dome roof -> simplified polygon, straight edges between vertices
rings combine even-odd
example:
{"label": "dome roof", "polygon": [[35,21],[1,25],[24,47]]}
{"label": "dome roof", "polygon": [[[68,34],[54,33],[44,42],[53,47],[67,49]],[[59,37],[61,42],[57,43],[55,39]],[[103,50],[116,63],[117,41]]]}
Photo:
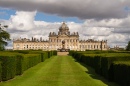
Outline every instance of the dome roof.
{"label": "dome roof", "polygon": [[64,21],[59,29],[69,29],[67,25],[65,23]]}

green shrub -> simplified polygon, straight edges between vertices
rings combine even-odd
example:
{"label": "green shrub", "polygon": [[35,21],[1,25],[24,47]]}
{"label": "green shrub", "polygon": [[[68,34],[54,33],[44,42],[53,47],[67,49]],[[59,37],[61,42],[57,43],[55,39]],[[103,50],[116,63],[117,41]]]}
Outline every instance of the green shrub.
{"label": "green shrub", "polygon": [[23,62],[23,57],[24,59],[23,55],[15,55],[17,56],[16,61],[16,75],[20,75],[23,74],[23,70],[22,66]]}
{"label": "green shrub", "polygon": [[45,52],[41,53],[41,62],[44,62],[48,57],[48,52]]}
{"label": "green shrub", "polygon": [[45,61],[45,60],[53,55],[54,55],[54,52],[56,55],[56,50],[55,52],[53,51],[45,51],[47,52],[43,51],[45,52],[41,51],[33,51],[31,50],[27,51],[21,50],[23,51],[7,51],[1,52],[0,50],[0,81],[3,80],[1,81],[6,81],[13,78],[17,75],[19,75],[23,74],[23,72],[31,67],[35,66],[36,65],[41,62]]}
{"label": "green shrub", "polygon": [[90,66],[93,67],[94,67],[94,58],[95,57],[91,56],[84,54],[83,56],[82,54],[80,58],[81,62],[85,63],[85,64]]}
{"label": "green shrub", "polygon": [[[70,51],[70,55],[72,55],[77,61],[85,63],[85,64],[90,66],[94,68],[96,73],[100,74],[101,75],[110,81],[114,81],[114,74],[115,74],[113,66],[113,62],[118,61],[130,61],[130,53],[122,51],[87,51],[83,52],[79,51],[81,52],[74,51]],[[128,73],[127,72],[127,76],[129,73],[130,76],[130,70]],[[119,78],[118,76],[117,80]],[[130,85],[126,85],[129,86],[130,86]],[[118,82],[120,82],[119,80]],[[124,84],[123,86],[125,86]],[[118,71],[119,73],[119,70]]]}
{"label": "green shrub", "polygon": [[94,59],[94,68],[96,73],[101,75],[102,74],[101,69],[101,58],[103,57],[99,56],[95,56]]}
{"label": "green shrub", "polygon": [[16,52],[24,54],[27,54],[31,51],[27,50],[17,50],[13,51]]}
{"label": "green shrub", "polygon": [[24,71],[33,66],[41,62],[41,56],[38,54],[27,54],[25,55],[24,55],[22,63],[22,70]]}
{"label": "green shrub", "polygon": [[122,86],[130,86],[130,61],[117,61],[113,63],[113,72],[114,74],[113,73],[114,81]]}
{"label": "green shrub", "polygon": [[57,51],[53,51],[53,55],[57,55]]}
{"label": "green shrub", "polygon": [[14,78],[16,74],[16,56],[0,56],[0,61],[2,62],[1,66],[2,64],[2,80],[4,81]]}
{"label": "green shrub", "polygon": [[1,66],[2,63],[0,61],[0,83],[2,80],[2,64]]}
{"label": "green shrub", "polygon": [[102,75],[107,79],[111,81],[112,81],[113,76],[110,75],[114,75],[111,73],[113,72],[111,66],[114,61],[126,61],[130,60],[130,57],[124,56],[126,57],[118,56],[116,57],[105,57],[101,58],[101,67]]}

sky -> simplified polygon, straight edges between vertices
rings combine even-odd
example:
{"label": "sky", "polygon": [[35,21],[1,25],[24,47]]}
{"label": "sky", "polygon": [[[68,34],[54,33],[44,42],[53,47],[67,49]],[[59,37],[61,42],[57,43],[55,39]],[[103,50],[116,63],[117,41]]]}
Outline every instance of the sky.
{"label": "sky", "polygon": [[[30,37],[40,38],[41,37],[46,40],[48,39],[49,32],[57,32],[63,21],[67,24],[71,33],[74,32],[79,32],[80,38],[80,40],[94,39],[95,40],[107,40],[108,42],[108,46],[112,47],[117,46],[124,48],[127,46],[128,41],[130,41],[130,0],[0,0],[0,23],[4,25],[8,25],[9,27],[5,29],[5,30],[9,32],[11,36],[11,39],[24,38],[32,38]],[[13,45],[13,41],[9,41],[8,43],[7,49],[12,49]]]}

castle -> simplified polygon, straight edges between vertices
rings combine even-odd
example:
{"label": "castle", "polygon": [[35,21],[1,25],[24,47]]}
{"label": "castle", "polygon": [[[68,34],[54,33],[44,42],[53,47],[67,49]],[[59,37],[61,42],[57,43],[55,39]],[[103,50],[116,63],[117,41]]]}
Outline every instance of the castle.
{"label": "castle", "polygon": [[58,34],[57,34],[54,32],[50,32],[49,35],[49,40],[43,40],[42,38],[38,39],[32,37],[32,39],[31,40],[26,38],[21,38],[14,40],[13,41],[13,50],[42,50],[46,51],[51,50],[57,50],[62,48],[62,43],[64,40],[65,44],[64,46],[65,48],[66,49],[74,50],[78,51],[93,50],[107,50],[108,48],[107,44],[107,40],[98,41],[91,39],[85,40],[81,40],[80,41],[78,32],[76,32],[70,33],[69,28],[64,21],[61,26],[59,28]]}

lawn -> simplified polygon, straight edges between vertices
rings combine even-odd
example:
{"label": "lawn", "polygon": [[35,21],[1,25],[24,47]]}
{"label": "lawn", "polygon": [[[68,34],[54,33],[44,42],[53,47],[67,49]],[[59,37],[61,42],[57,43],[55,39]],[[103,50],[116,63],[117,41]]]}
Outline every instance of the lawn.
{"label": "lawn", "polygon": [[40,63],[37,65],[31,68],[24,72],[24,74],[20,76],[18,76],[11,80],[5,82],[1,82],[0,85],[1,86],[118,86],[114,83],[111,83],[107,81],[103,78],[95,73],[93,69],[87,66],[82,66],[84,65],[77,62],[70,56],[54,56],[49,59],[48,59],[44,62]]}

